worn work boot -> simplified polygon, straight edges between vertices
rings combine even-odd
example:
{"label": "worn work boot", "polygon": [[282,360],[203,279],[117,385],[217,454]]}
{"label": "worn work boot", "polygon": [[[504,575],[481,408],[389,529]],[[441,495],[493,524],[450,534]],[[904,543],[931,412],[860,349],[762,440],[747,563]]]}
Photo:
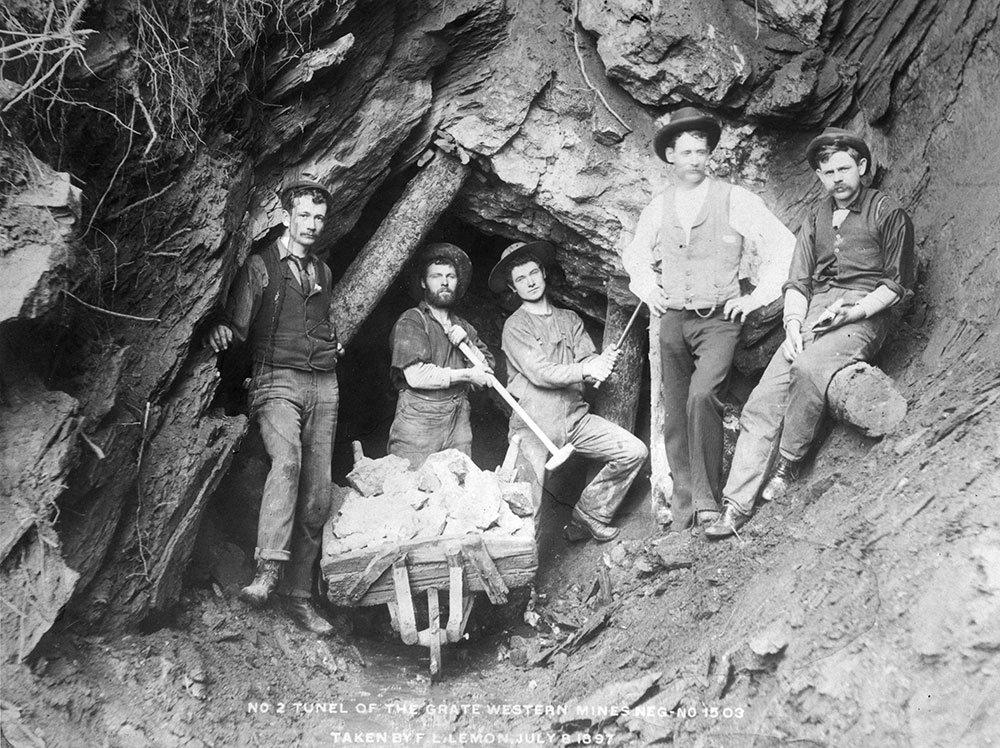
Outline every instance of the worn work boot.
{"label": "worn work boot", "polygon": [[738,535],[738,531],[745,525],[749,518],[749,516],[737,510],[734,506],[727,504],[721,516],[712,524],[705,528],[705,536],[710,539],[720,539],[734,535]]}
{"label": "worn work boot", "polygon": [[332,625],[316,611],[309,598],[290,596],[282,596],[282,606],[287,615],[300,627],[319,636],[329,636],[334,630]]}
{"label": "worn work boot", "polygon": [[607,542],[618,536],[620,530],[590,517],[575,509],[572,514],[570,523],[565,526],[564,531],[568,541],[579,541],[589,537],[599,542]]}
{"label": "worn work boot", "polygon": [[778,501],[786,495],[791,485],[797,479],[797,463],[779,455],[775,468],[761,495],[765,501]]}
{"label": "worn work boot", "polygon": [[252,582],[241,590],[239,596],[241,600],[255,606],[261,606],[265,604],[277,585],[280,574],[281,562],[273,559],[260,559],[257,563],[255,576]]}

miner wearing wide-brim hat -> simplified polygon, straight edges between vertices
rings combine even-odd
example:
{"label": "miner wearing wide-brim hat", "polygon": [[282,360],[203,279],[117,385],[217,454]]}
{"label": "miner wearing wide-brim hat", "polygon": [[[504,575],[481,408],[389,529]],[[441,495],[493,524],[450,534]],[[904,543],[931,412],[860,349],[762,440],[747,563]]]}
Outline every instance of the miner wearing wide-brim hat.
{"label": "miner wearing wide-brim hat", "polygon": [[251,415],[257,423],[270,464],[261,499],[255,555],[256,568],[253,580],[239,592],[242,600],[254,605],[263,605],[278,591],[285,611],[301,626],[321,636],[332,633],[332,626],[312,607],[313,573],[320,548],[322,531],[331,506],[333,437],[337,423],[339,392],[336,370],[339,352],[335,314],[331,301],[332,279],[330,268],[313,252],[326,224],[334,198],[323,184],[307,178],[286,183],[280,190],[282,234],[248,256],[231,287],[224,317],[209,333],[208,344],[218,353],[235,342],[248,344],[253,358],[249,396]]}
{"label": "miner wearing wide-brim hat", "polygon": [[494,358],[471,324],[456,314],[452,309],[464,295],[470,283],[472,267],[468,254],[451,243],[438,242],[426,246],[411,263],[406,278],[410,293],[419,303],[399,317],[391,332],[391,379],[398,393],[395,415],[389,434],[388,452],[408,459],[415,469],[431,454],[444,449],[454,448],[471,455],[472,438],[468,392],[471,386],[482,387],[488,383],[486,370],[472,365],[457,346],[464,341],[479,349],[491,370]]}
{"label": "miner wearing wide-brim hat", "polygon": [[[633,238],[623,251],[622,262],[631,279],[630,289],[649,306],[658,329],[661,353],[666,452],[673,480],[671,508],[674,529],[707,524],[718,518],[721,498],[723,438],[721,399],[743,320],[750,312],[779,298],[791,257],[795,237],[755,194],[739,186],[709,176],[708,162],[723,133],[720,121],[712,115],[688,105],[673,112],[654,137],[653,148],[658,157],[668,164],[671,181],[642,211]],[[740,289],[744,278],[755,287],[747,294]]]}
{"label": "miner wearing wide-brim hat", "polygon": [[[517,296],[521,305],[503,324],[502,347],[507,359],[509,391],[541,429],[559,448],[571,443],[580,455],[603,462],[602,468],[581,493],[565,531],[570,540],[594,539],[602,543],[615,538],[620,530],[610,524],[647,456],[644,443],[622,427],[590,412],[583,395],[586,383],[602,382],[610,375],[619,354],[613,346],[599,354],[576,312],[554,306],[549,300],[547,281],[555,262],[555,246],[537,241],[510,245],[490,273],[489,286],[496,294],[509,290]],[[542,503],[547,448],[515,412],[510,419],[509,434],[520,436],[519,477],[532,483],[536,512]]]}
{"label": "miner wearing wide-brim hat", "polygon": [[[863,138],[850,131],[830,126],[808,144],[805,155],[826,192],[802,225],[784,291],[785,344],[774,356],[742,411],[741,429],[724,492],[725,512],[705,533],[718,539],[737,533],[750,517],[758,494],[770,502],[782,499],[796,477],[799,464],[812,447],[826,406],[826,392],[832,378],[842,367],[874,357],[898,318],[893,307],[912,293],[915,277],[914,231],[910,217],[895,198],[865,185],[862,180],[872,168],[871,150]],[[777,441],[777,462],[768,479],[767,467]]]}

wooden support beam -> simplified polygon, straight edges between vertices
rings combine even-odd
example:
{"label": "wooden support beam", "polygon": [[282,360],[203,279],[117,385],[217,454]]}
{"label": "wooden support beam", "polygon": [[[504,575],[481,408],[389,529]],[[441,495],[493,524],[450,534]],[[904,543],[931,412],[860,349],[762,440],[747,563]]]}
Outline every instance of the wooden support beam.
{"label": "wooden support beam", "polygon": [[[644,321],[640,316],[635,322],[622,340],[619,358],[615,370],[609,379],[602,384],[594,408],[595,413],[630,431],[634,430],[638,408],[642,377],[643,360],[645,345]],[[620,305],[613,296],[609,296],[603,338],[603,350],[617,344],[636,306]]]}
{"label": "wooden support beam", "polygon": [[339,338],[343,345],[349,343],[434,225],[456,196],[470,172],[470,168],[448,154],[437,152],[434,158],[410,181],[403,194],[348,268],[334,289],[332,303],[337,312]]}
{"label": "wooden support beam", "polygon": [[659,317],[652,317],[648,330],[651,391],[650,461],[651,465],[651,507],[653,515],[660,524],[669,524],[671,520],[669,504],[673,486],[666,454],[664,433],[665,411],[662,394],[662,369],[659,336]]}
{"label": "wooden support beam", "polygon": [[898,391],[890,378],[878,368],[863,362],[858,362],[843,369],[834,376],[827,390],[827,398],[831,414],[837,419],[852,424],[868,436],[877,437],[891,433],[904,419],[908,410],[906,400]]}
{"label": "wooden support beam", "polygon": [[419,641],[406,561],[406,556],[404,555],[393,562],[393,578],[399,626],[402,640],[406,644],[415,644]]}
{"label": "wooden support beam", "polygon": [[464,592],[463,577],[463,565],[461,551],[453,553],[446,553],[449,569],[449,616],[447,624],[447,641],[456,642],[460,639],[462,631],[462,613]]}
{"label": "wooden support beam", "polygon": [[428,614],[429,625],[430,673],[432,678],[439,675],[441,670],[441,639],[439,601],[437,588],[432,587],[427,590]]}
{"label": "wooden support beam", "polygon": [[463,545],[463,551],[479,574],[488,597],[493,604],[507,604],[509,589],[486,548],[481,537],[477,536],[474,540],[466,541]]}

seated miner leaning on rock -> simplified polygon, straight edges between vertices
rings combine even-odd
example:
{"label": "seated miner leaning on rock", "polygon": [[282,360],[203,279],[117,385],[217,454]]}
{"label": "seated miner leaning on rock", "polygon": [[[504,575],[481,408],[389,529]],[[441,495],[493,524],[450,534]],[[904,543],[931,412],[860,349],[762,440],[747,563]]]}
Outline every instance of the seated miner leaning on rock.
{"label": "seated miner leaning on rock", "polygon": [[[671,507],[673,529],[682,530],[694,525],[708,525],[720,516],[723,458],[723,394],[744,318],[753,310],[779,299],[795,243],[794,235],[771,213],[759,197],[741,187],[707,176],[708,161],[722,133],[719,120],[694,108],[685,107],[675,111],[654,138],[654,151],[671,166],[672,184],[642,211],[633,239],[623,250],[622,262],[631,279],[630,288],[659,319],[665,446],[673,483]],[[755,287],[748,295],[742,295],[740,279],[747,278]]]}
{"label": "seated miner leaning on rock", "polygon": [[332,627],[310,604],[314,565],[320,551],[322,529],[330,511],[332,483],[331,462],[339,399],[336,369],[339,348],[331,303],[332,271],[311,252],[324,226],[332,196],[320,183],[300,180],[283,189],[280,196],[285,230],[279,238],[252,254],[238,273],[228,299],[224,320],[209,332],[208,343],[217,353],[227,349],[234,341],[251,345],[253,364],[249,397],[252,417],[256,420],[271,464],[264,487],[258,523],[255,577],[239,596],[253,605],[263,605],[279,585],[284,609],[299,625],[322,636],[332,632]]}
{"label": "seated miner leaning on rock", "polygon": [[[611,374],[619,353],[614,347],[598,354],[577,313],[553,306],[547,295],[547,269],[555,262],[555,248],[546,242],[518,243],[507,248],[489,276],[489,287],[498,294],[510,288],[520,300],[520,307],[505,321],[501,345],[508,360],[509,391],[557,448],[571,443],[579,454],[606,462],[580,496],[565,531],[570,541],[591,537],[601,542],[615,538],[620,530],[609,525],[648,454],[641,440],[619,426],[591,413],[583,397],[585,382],[602,382]],[[520,449],[531,474],[536,513],[541,503],[547,448],[515,412],[510,419],[509,434],[520,438]]]}
{"label": "seated miner leaning on rock", "polygon": [[[419,468],[429,454],[453,447],[470,456],[472,439],[468,393],[469,386],[485,386],[495,360],[471,324],[450,310],[464,295],[471,278],[471,262],[464,251],[448,242],[428,245],[418,256],[409,275],[410,292],[420,303],[402,314],[393,327],[390,340],[392,350],[391,379],[399,393],[395,415],[389,434],[388,453],[408,459],[414,468]],[[466,343],[478,348],[489,368],[473,367],[457,346]]]}
{"label": "seated miner leaning on rock", "polygon": [[890,308],[909,295],[915,280],[914,232],[910,217],[894,198],[861,184],[872,163],[869,147],[857,134],[831,127],[808,145],[806,155],[827,193],[801,227],[785,292],[784,321],[787,337],[781,349],[775,354],[743,410],[740,433],[723,496],[726,505],[723,516],[706,530],[708,537],[719,538],[734,534],[747,522],[767,469],[774,443],[780,436],[776,467],[761,495],[766,500],[777,500],[785,494],[814,439],[825,409],[827,389],[836,372],[855,362],[868,360],[878,351],[897,318]]}

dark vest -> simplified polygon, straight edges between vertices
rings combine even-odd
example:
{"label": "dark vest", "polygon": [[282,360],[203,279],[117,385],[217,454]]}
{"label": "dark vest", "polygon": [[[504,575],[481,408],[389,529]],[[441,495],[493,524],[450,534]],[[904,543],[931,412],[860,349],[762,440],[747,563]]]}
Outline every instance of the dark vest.
{"label": "dark vest", "polygon": [[251,327],[250,338],[255,361],[272,365],[302,370],[333,371],[337,362],[337,337],[335,328],[329,321],[332,275],[325,263],[315,260],[317,283],[307,296],[288,261],[281,261],[278,244],[274,242],[260,252],[267,274],[268,282],[262,293],[261,306]]}
{"label": "dark vest", "polygon": [[692,228],[689,243],[676,212],[675,187],[670,187],[664,194],[663,222],[660,234],[660,248],[662,259],[662,285],[669,308],[704,309],[721,306],[728,300],[740,296],[740,289],[738,277],[743,245],[743,237],[732,228],[729,221],[731,185],[711,179],[706,197]]}

